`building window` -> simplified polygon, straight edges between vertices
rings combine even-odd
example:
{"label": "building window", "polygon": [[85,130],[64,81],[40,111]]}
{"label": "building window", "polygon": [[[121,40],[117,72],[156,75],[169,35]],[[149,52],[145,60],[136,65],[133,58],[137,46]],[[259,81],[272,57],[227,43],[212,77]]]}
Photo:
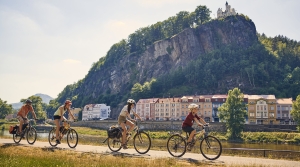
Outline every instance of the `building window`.
{"label": "building window", "polygon": [[254,117],[254,113],[252,112],[250,112],[250,117]]}
{"label": "building window", "polygon": [[271,105],[270,110],[274,110],[274,106],[272,106]]}
{"label": "building window", "polygon": [[274,118],[275,115],[272,111],[270,114],[270,117]]}

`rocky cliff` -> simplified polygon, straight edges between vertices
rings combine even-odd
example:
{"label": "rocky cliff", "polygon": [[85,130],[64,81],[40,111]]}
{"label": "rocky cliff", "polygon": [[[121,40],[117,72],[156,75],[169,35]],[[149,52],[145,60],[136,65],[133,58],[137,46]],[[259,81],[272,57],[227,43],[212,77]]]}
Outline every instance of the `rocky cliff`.
{"label": "rocky cliff", "polygon": [[[117,57],[108,63],[108,58],[102,59],[103,64],[98,68],[92,68],[84,79],[71,86],[67,86],[59,96],[57,101],[63,101],[67,98],[72,98],[79,99],[82,106],[88,103],[103,103],[103,97],[109,95],[111,99],[115,95],[113,98],[123,98],[119,96],[128,95],[128,93],[136,82],[141,84],[152,79],[167,75],[172,71],[180,68],[184,69],[187,64],[212,51],[233,45],[243,48],[247,48],[257,41],[256,29],[254,23],[246,17],[237,15],[218,20],[213,20],[205,24],[192,28],[185,29],[178,34],[166,39],[154,42],[153,44],[148,46],[142,53],[135,52]],[[118,105],[120,100],[113,105]],[[98,63],[100,64],[101,58]]]}
{"label": "rocky cliff", "polygon": [[245,17],[239,16],[229,17],[224,20],[214,20],[204,25],[199,26],[195,28],[189,28],[174,36],[168,39],[155,42],[153,45],[149,46],[145,52],[141,54],[132,53],[119,60],[118,65],[102,71],[98,71],[98,76],[106,76],[101,85],[97,85],[99,93],[106,91],[105,90],[110,89],[112,93],[122,92],[132,78],[136,78],[137,82],[142,83],[148,81],[152,78],[156,78],[162,75],[168,74],[172,70],[182,67],[184,68],[186,64],[195,59],[201,55],[228,45],[238,45],[241,47],[245,48],[253,44],[253,42],[257,41],[256,30],[255,26],[253,22],[245,19]]}

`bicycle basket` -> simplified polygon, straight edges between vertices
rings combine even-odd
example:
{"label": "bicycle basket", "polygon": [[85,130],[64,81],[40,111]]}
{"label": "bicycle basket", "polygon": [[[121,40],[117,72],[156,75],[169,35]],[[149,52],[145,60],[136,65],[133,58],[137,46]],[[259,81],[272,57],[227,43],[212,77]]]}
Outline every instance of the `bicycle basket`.
{"label": "bicycle basket", "polygon": [[110,127],[107,131],[108,137],[111,138],[120,138],[122,135],[122,129],[119,127]]}

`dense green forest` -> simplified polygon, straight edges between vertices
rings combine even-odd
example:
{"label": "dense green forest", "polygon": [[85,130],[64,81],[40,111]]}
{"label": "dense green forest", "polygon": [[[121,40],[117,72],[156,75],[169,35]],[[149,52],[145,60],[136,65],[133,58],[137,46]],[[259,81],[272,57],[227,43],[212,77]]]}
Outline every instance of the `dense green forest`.
{"label": "dense green forest", "polygon": [[[98,89],[96,85],[100,85],[106,76],[99,76],[97,72],[102,71],[109,73],[112,66],[117,66],[120,59],[126,55],[137,57],[147,49],[147,47],[158,41],[167,39],[181,32],[187,28],[195,28],[204,24],[208,24],[212,21],[210,17],[211,11],[205,6],[199,6],[192,12],[182,11],[164,21],[158,22],[147,27],[141,28],[129,35],[128,39],[124,39],[112,46],[106,55],[93,64],[85,78],[73,84],[66,86],[63,91],[59,94],[57,99],[51,101],[47,108],[47,112],[51,115],[59,105],[67,99],[73,100],[74,107],[82,107],[86,104],[95,103],[105,103],[113,108],[116,108],[130,97],[136,100],[141,98],[164,97],[179,97],[183,95],[200,94],[210,94],[221,93],[226,94],[229,88],[225,84],[229,78],[238,78],[236,82],[239,82],[241,91],[245,94],[275,94],[277,98],[284,97],[293,97],[294,100],[299,93],[300,87],[300,42],[295,41],[283,36],[268,37],[264,34],[257,34],[258,40],[246,48],[235,45],[226,45],[200,56],[195,60],[191,60],[189,64],[183,68],[177,69],[168,74],[143,83],[138,83],[136,78],[132,77],[123,92],[113,94],[109,89],[99,94],[87,93],[87,89]],[[218,20],[213,20],[221,23],[227,18],[223,18]],[[246,16],[240,15],[251,22],[253,22]],[[133,65],[127,68],[134,68],[134,63]]]}

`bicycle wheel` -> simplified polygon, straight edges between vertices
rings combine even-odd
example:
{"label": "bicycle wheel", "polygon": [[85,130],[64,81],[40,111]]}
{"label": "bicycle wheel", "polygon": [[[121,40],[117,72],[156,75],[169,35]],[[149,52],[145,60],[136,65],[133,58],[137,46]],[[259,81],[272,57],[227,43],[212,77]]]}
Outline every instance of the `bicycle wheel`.
{"label": "bicycle wheel", "polygon": [[56,139],[55,135],[56,136],[55,132],[56,130],[56,128],[52,128],[49,133],[48,138],[49,144],[52,146],[57,146]]}
{"label": "bicycle wheel", "polygon": [[77,132],[73,129],[69,129],[67,135],[67,142],[70,148],[75,148],[77,146],[78,142],[78,136]]}
{"label": "bicycle wheel", "polygon": [[186,151],[186,143],[185,139],[181,136],[177,134],[170,136],[167,142],[167,149],[170,154],[174,157],[180,157],[184,155]]}
{"label": "bicycle wheel", "polygon": [[122,147],[120,146],[122,146],[121,139],[122,137],[118,139],[115,138],[111,139],[113,138],[108,138],[107,142],[108,146],[111,151],[115,152],[119,151]]}
{"label": "bicycle wheel", "polygon": [[20,135],[14,134],[13,135],[13,139],[15,143],[19,143],[21,141],[22,137]]}
{"label": "bicycle wheel", "polygon": [[211,136],[207,136],[201,141],[200,146],[200,150],[202,154],[206,159],[210,160],[214,160],[220,157],[220,156],[222,152],[222,146],[220,142],[216,137]]}
{"label": "bicycle wheel", "polygon": [[32,128],[27,129],[26,135],[27,141],[29,144],[34,144],[37,138],[37,133],[35,129],[31,127]]}
{"label": "bicycle wheel", "polygon": [[141,154],[145,154],[146,153],[150,150],[151,144],[151,140],[148,134],[144,132],[139,132],[138,134],[137,132],[133,139],[133,141],[134,147],[137,152]]}

